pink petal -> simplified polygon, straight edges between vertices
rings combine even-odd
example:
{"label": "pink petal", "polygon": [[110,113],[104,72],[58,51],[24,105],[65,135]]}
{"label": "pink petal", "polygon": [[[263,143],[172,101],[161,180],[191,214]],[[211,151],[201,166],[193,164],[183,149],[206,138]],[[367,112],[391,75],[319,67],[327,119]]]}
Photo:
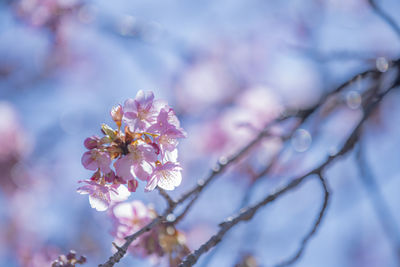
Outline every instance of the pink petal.
{"label": "pink petal", "polygon": [[117,176],[118,176],[127,181],[133,179],[134,179],[134,174],[133,176],[132,169],[133,163],[131,159],[129,157],[125,156],[123,157],[118,159],[114,164]]}

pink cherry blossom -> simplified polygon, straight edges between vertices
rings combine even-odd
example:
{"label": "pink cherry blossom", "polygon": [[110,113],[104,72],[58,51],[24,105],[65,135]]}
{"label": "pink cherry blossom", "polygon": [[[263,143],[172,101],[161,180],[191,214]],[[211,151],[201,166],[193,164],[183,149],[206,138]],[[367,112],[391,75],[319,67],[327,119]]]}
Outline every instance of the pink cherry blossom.
{"label": "pink cherry blossom", "polygon": [[110,185],[106,184],[106,185],[99,184],[96,182],[88,180],[78,182],[83,182],[87,184],[78,188],[77,192],[81,194],[89,194],[89,200],[91,207],[96,209],[98,211],[103,211],[108,209],[112,202],[120,202],[125,200],[129,197],[130,193],[125,186],[117,184]]}
{"label": "pink cherry blossom", "polygon": [[154,190],[156,186],[158,186],[163,189],[168,190],[172,190],[176,187],[180,185],[182,179],[181,172],[182,169],[179,164],[168,161],[163,164],[158,164],[154,169],[146,186],[145,190],[150,191]]}
{"label": "pink cherry blossom", "polygon": [[[173,110],[163,101],[155,100],[152,92],[139,91],[134,99],[126,100],[124,106],[118,105],[112,108],[110,114],[118,129],[105,124],[100,127],[104,137],[91,136],[85,140],[84,145],[89,150],[82,155],[82,164],[87,169],[95,171],[85,186],[80,187],[78,191],[89,195],[91,206],[99,210],[107,209],[112,200],[112,196],[121,188],[128,192],[136,192],[139,185],[138,179],[148,182],[145,191],[152,191],[157,185],[170,191],[181,183],[180,166],[177,161],[178,157],[178,138],[183,138],[186,134],[181,127],[178,119]],[[127,187],[117,187],[124,184],[128,186]]]}
{"label": "pink cherry blossom", "polygon": [[174,113],[172,109],[166,110],[162,109],[158,115],[156,123],[149,127],[148,131],[152,133],[156,133],[160,135],[156,139],[158,144],[161,149],[161,155],[164,156],[165,151],[171,151],[175,150],[178,144],[177,138],[182,138],[186,136],[185,131],[180,127],[179,122]]}
{"label": "pink cherry blossom", "polygon": [[128,147],[129,153],[122,157],[117,160],[114,165],[117,175],[123,179],[127,181],[135,178],[136,177],[142,180],[147,180],[148,177],[151,171],[151,166],[157,159],[157,155],[153,146],[145,143],[134,145],[129,145]]}
{"label": "pink cherry blossom", "polygon": [[161,135],[167,135],[171,137],[172,138],[182,138],[186,136],[186,134],[182,128],[180,128],[180,125],[178,120],[175,115],[173,110],[171,109],[165,110],[167,109],[161,109],[155,123],[151,126],[148,128],[148,132],[153,133],[157,133]]}
{"label": "pink cherry blossom", "polygon": [[91,170],[96,170],[99,168],[104,173],[109,173],[111,170],[109,165],[111,164],[111,159],[109,154],[105,152],[102,152],[96,149],[91,150],[84,153],[81,160],[82,164],[86,169]]}
{"label": "pink cherry blossom", "polygon": [[158,113],[161,107],[166,104],[161,101],[154,101],[154,95],[151,91],[143,92],[141,89],[136,95],[135,99],[129,99],[125,101],[123,109],[124,111],[123,117],[123,121],[128,125],[131,131],[144,130],[148,126],[155,121]]}

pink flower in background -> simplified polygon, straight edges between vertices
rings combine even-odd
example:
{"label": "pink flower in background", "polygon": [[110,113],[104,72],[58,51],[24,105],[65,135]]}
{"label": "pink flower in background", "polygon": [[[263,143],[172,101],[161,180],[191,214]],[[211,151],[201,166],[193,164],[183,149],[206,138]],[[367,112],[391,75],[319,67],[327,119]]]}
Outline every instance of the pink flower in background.
{"label": "pink flower in background", "polygon": [[[115,206],[112,210],[113,227],[112,234],[115,238],[115,243],[118,245],[122,245],[125,241],[125,237],[134,233],[149,223],[156,217],[155,211],[145,205],[140,201],[133,201],[129,203],[122,203]],[[154,230],[143,235],[139,238],[132,242],[128,249],[131,254],[142,257],[146,256],[155,250],[155,245],[159,250],[161,249],[156,242],[149,248],[148,240],[150,239],[157,240],[157,234]]]}
{"label": "pink flower in background", "polygon": [[[134,232],[138,230],[144,226],[152,220],[155,216],[154,212],[150,212],[149,208],[140,201],[135,200],[129,203],[122,203],[115,206],[112,210],[112,214],[114,219],[114,223],[117,227],[115,234],[116,237],[123,238],[127,235]],[[119,228],[122,224],[126,227]]]}
{"label": "pink flower in background", "polygon": [[129,153],[116,161],[114,165],[118,176],[125,180],[129,180],[134,179],[135,176],[142,180],[147,180],[148,176],[151,171],[151,164],[157,160],[157,155],[153,146],[144,143],[136,145],[129,145],[128,148]]}
{"label": "pink flower in background", "polygon": [[19,117],[17,111],[14,106],[9,103],[4,101],[0,101],[0,136],[1,134],[0,143],[0,162],[5,161],[11,157],[15,157],[20,158],[25,156],[25,154],[29,153],[31,148],[28,139],[26,131],[24,131],[20,122]]}
{"label": "pink flower in background", "polygon": [[91,170],[97,170],[98,168],[104,173],[109,173],[111,170],[109,166],[111,164],[111,160],[109,154],[104,152],[102,152],[96,149],[92,149],[92,150],[85,152],[82,157],[82,164],[86,169]]}
{"label": "pink flower in background", "polygon": [[[111,216],[113,220],[113,227],[112,234],[115,238],[115,243],[118,245],[122,245],[125,241],[125,237],[134,233],[143,227],[151,221],[155,217],[155,213],[146,206],[140,201],[133,201],[129,203],[122,203],[115,206],[112,210]],[[130,245],[129,250],[133,253],[137,255],[145,256],[145,252],[140,250],[140,241],[143,237],[136,240]]]}
{"label": "pink flower in background", "polygon": [[[132,242],[128,249],[131,254],[141,257],[150,257],[158,263],[158,265],[176,267],[190,251],[186,244],[186,239],[183,233],[175,229],[173,225],[161,223]],[[113,209],[111,215],[113,222],[113,226],[112,234],[115,238],[115,243],[120,246],[125,243],[125,237],[130,235],[136,232],[152,221],[158,214],[150,207],[145,205],[139,201],[132,201],[134,202],[117,204]],[[169,261],[168,265],[160,264],[162,258]]]}
{"label": "pink flower in background", "polygon": [[176,187],[180,185],[182,179],[181,172],[182,169],[179,164],[171,162],[167,162],[164,164],[158,164],[153,171],[147,184],[145,190],[150,191],[154,190],[156,186],[158,186],[163,189],[168,190],[172,190]]}
{"label": "pink flower in background", "polygon": [[110,185],[106,184],[106,185],[99,184],[93,181],[87,180],[81,181],[87,184],[82,186],[77,189],[77,192],[81,194],[89,194],[89,200],[91,207],[99,211],[103,211],[108,209],[112,202],[120,202],[126,200],[130,194],[126,187],[122,185],[116,184]]}

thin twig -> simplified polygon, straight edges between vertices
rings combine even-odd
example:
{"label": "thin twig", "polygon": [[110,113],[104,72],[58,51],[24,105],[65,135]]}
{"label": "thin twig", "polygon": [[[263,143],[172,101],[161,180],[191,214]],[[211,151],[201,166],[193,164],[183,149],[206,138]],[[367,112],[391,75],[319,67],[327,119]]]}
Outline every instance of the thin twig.
{"label": "thin twig", "polygon": [[172,207],[172,206],[176,205],[176,203],[169,195],[165,190],[158,187],[157,188],[160,194],[166,201],[168,205],[168,207]]}
{"label": "thin twig", "polygon": [[326,213],[326,211],[329,201],[330,194],[330,190],[328,188],[327,182],[321,173],[319,173],[318,176],[324,191],[324,199],[318,216],[314,223],[312,228],[308,234],[302,239],[300,246],[295,254],[288,259],[283,261],[275,266],[278,267],[282,267],[290,265],[294,263],[299,260],[305,250],[305,249],[307,245],[311,239],[316,233],[318,229],[321,224],[323,218]]}
{"label": "thin twig", "polygon": [[383,9],[376,4],[375,0],[368,0],[368,1],[370,5],[373,9],[375,13],[383,19],[395,32],[398,38],[399,37],[400,39],[400,28],[399,26],[394,19],[387,14]]}

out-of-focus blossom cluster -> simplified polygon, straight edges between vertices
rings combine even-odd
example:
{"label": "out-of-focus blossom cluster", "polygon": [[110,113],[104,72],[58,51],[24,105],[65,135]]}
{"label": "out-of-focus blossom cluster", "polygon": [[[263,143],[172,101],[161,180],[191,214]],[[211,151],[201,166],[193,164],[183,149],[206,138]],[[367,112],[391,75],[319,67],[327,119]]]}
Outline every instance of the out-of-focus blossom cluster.
{"label": "out-of-focus blossom cluster", "polygon": [[[133,241],[128,250],[132,255],[144,258],[149,257],[152,261],[157,262],[163,257],[164,257],[168,260],[169,266],[178,266],[181,261],[190,251],[186,244],[185,234],[175,229],[172,223],[163,223],[155,227],[149,232],[144,234],[137,239]],[[151,206],[147,206],[139,201],[133,201],[129,203],[122,203],[115,206],[111,212],[111,216],[113,220],[113,229],[112,233],[115,238],[115,243],[119,246],[123,245],[126,237],[136,232],[145,226],[158,216],[157,214]]]}
{"label": "out-of-focus blossom cluster", "polygon": [[80,256],[78,260],[76,257],[76,252],[72,250],[66,255],[60,255],[57,260],[53,261],[51,266],[54,267],[74,267],[78,264],[82,264],[86,263],[86,259],[84,256]]}
{"label": "out-of-focus blossom cluster", "polygon": [[17,14],[20,17],[29,24],[36,27],[47,26],[54,30],[57,27],[64,15],[70,13],[79,7],[78,0],[67,1],[49,0],[22,0],[17,2],[15,6]]}
{"label": "out-of-focus blossom cluster", "polygon": [[[50,266],[59,253],[59,251],[57,248],[48,246],[39,248],[41,244],[35,243],[36,248],[32,248],[31,244],[21,244],[15,249],[18,255],[18,260],[19,266],[34,267]],[[26,243],[30,243],[29,238]]]}
{"label": "out-of-focus blossom cluster", "polygon": [[234,267],[257,267],[259,266],[257,262],[257,261],[253,255],[249,254],[246,254],[242,255],[239,261]]}
{"label": "out-of-focus blossom cluster", "polygon": [[0,170],[1,174],[0,185],[4,193],[11,193],[22,183],[25,176],[20,165],[21,162],[30,151],[30,147],[28,139],[25,132],[20,125],[17,113],[13,106],[6,102],[0,102],[0,136],[1,134],[0,143]]}
{"label": "out-of-focus blossom cluster", "polygon": [[232,154],[254,137],[270,122],[281,114],[283,107],[278,96],[270,89],[262,86],[256,86],[245,91],[237,95],[231,106],[223,111],[206,125],[202,133],[206,133],[201,137],[207,141],[199,143],[203,146],[202,149],[207,153],[211,152]]}
{"label": "out-of-focus blossom cluster", "polygon": [[[86,184],[77,190],[82,194],[89,194],[89,200],[92,207],[100,211],[108,208],[111,203],[125,200],[131,192],[135,192],[138,186],[138,179],[147,182],[145,191],[153,191],[157,186],[166,190],[172,190],[181,183],[181,167],[177,160],[177,153],[178,138],[182,138],[186,135],[179,122],[172,108],[168,106],[166,102],[159,100],[155,100],[152,92],[139,91],[134,99],[127,99],[123,105],[118,105],[111,110],[112,118],[117,126],[116,130],[103,123],[102,127],[103,137],[93,136],[86,139],[84,145],[89,150],[82,155],[82,165],[87,169],[95,171],[90,180],[79,181]],[[127,184],[128,190],[126,189],[125,184]]]}

